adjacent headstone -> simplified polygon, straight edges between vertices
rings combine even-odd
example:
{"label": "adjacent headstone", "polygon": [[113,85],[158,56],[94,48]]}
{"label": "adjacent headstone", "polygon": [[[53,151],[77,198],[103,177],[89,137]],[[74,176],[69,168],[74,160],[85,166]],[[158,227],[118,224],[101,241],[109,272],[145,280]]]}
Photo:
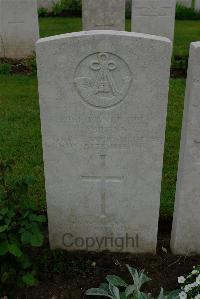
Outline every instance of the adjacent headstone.
{"label": "adjacent headstone", "polygon": [[195,9],[196,11],[200,11],[200,0],[195,0]]}
{"label": "adjacent headstone", "polygon": [[172,41],[174,36],[175,14],[175,10],[176,6],[175,0],[132,0],[132,31],[143,33],[168,37]]}
{"label": "adjacent headstone", "polygon": [[189,8],[192,7],[192,0],[177,0],[177,3],[181,5]]}
{"label": "adjacent headstone", "polygon": [[100,30],[104,29],[115,30],[125,30],[125,0],[82,0],[82,14],[83,26],[83,30]]}
{"label": "adjacent headstone", "polygon": [[184,112],[181,147],[179,162],[179,166],[177,182],[177,187],[175,208],[174,215],[173,227],[171,245],[173,252],[177,254],[200,254],[200,116],[200,63],[199,65],[200,57],[200,42],[191,43],[189,65]]}
{"label": "adjacent headstone", "polygon": [[37,6],[36,0],[0,0],[0,41],[1,48],[0,53],[1,57],[14,58],[24,58],[33,54],[35,50],[35,43],[39,37]]}
{"label": "adjacent headstone", "polygon": [[37,0],[38,9],[39,8],[43,8],[47,10],[48,12],[52,11],[54,4],[58,3],[60,0]]}
{"label": "adjacent headstone", "polygon": [[101,30],[68,34],[42,39],[37,44],[37,57],[41,115],[46,184],[49,228],[51,248],[102,250],[140,252],[155,252],[156,248],[164,142],[165,136],[165,122],[167,110],[169,76],[170,72],[171,42],[165,38],[141,34],[116,31]]}

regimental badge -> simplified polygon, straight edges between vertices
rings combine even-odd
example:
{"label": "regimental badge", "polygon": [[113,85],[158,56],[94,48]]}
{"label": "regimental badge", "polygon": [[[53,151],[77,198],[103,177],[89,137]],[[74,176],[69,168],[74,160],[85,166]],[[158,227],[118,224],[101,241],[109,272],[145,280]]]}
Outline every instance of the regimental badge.
{"label": "regimental badge", "polygon": [[126,96],[128,92],[129,88],[131,84],[132,75],[130,70],[126,62],[118,56],[114,54],[110,53],[96,53],[88,56],[79,63],[76,69],[74,78],[74,82],[77,89],[82,99],[88,104],[94,107],[99,108],[107,108],[112,107],[120,103]]}

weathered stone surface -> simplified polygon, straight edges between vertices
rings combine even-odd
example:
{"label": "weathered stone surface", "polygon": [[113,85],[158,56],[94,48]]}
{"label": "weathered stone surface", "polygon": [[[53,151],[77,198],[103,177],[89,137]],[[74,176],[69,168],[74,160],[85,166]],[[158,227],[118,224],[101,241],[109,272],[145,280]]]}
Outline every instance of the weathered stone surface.
{"label": "weathered stone surface", "polygon": [[34,54],[35,48],[35,43],[39,37],[38,20],[36,0],[0,0],[0,47],[1,45],[0,53],[1,57],[14,58],[23,58]]}
{"label": "weathered stone surface", "polygon": [[125,30],[125,0],[83,0],[82,3],[82,10],[83,30],[100,30],[104,29],[115,30]]}
{"label": "weathered stone surface", "polygon": [[200,42],[196,42],[191,44],[190,52],[189,67],[186,92],[182,133],[181,148],[179,162],[179,166],[177,182],[176,201],[175,206],[173,226],[171,246],[174,253],[181,254],[191,254],[196,253],[200,254],[200,176],[200,97]]}
{"label": "weathered stone surface", "polygon": [[[52,248],[100,250],[106,249],[114,251],[147,252],[155,252],[157,240],[157,229],[159,213],[160,191],[165,131],[165,121],[167,110],[168,88],[170,68],[171,42],[165,38],[141,34],[115,31],[98,31],[74,33],[41,39],[37,44],[37,56],[44,157],[50,241]],[[124,240],[123,248],[119,248],[119,240]],[[90,237],[90,247],[85,244]],[[111,245],[111,237],[114,241]],[[101,243],[100,247],[96,240]]]}
{"label": "weathered stone surface", "polygon": [[175,14],[175,10],[176,4],[175,0],[132,0],[132,31],[143,33],[156,35],[168,37],[169,39],[173,40],[174,34]]}
{"label": "weathered stone surface", "polygon": [[[177,0],[177,4],[178,3],[186,7],[191,7],[192,5],[192,0]],[[196,1],[198,0],[194,0]]]}

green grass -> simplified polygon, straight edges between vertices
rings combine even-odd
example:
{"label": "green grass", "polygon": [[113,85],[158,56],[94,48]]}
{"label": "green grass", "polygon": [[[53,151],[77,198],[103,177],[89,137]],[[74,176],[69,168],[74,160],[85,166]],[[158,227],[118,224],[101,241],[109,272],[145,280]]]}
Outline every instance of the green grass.
{"label": "green grass", "polygon": [[184,21],[178,20],[176,21],[175,32],[174,52],[174,55],[181,56],[187,56],[189,52],[189,47],[191,42],[199,41],[200,39],[200,21],[186,20]]}
{"label": "green grass", "polygon": [[[0,75],[0,145],[1,143],[0,157],[7,159],[14,159],[16,163],[14,172],[14,176],[33,175],[37,178],[37,183],[32,191],[32,196],[40,202],[41,207],[45,207],[45,199],[42,152],[40,124],[39,108],[37,88],[37,80],[36,76],[8,75]],[[170,92],[168,114],[166,137],[163,178],[162,186],[161,207],[161,211],[163,215],[168,215],[172,214],[175,189],[178,156],[180,135],[183,101],[184,96],[185,80],[171,80],[170,85]]]}
{"label": "green grass", "polygon": [[0,158],[5,159],[13,159],[16,163],[14,171],[14,176],[34,175],[36,177],[37,181],[32,191],[32,196],[43,206],[45,205],[44,186],[42,152],[39,107],[36,76],[31,76],[31,77],[19,75],[12,76],[0,75],[0,146]]}
{"label": "green grass", "polygon": [[168,109],[167,121],[165,141],[164,165],[163,168],[162,191],[161,194],[161,215],[172,215],[174,204],[175,193],[176,187],[176,181],[178,164],[179,152],[180,139],[182,123],[182,118],[184,101],[185,87],[185,80],[179,79],[171,79],[170,84],[169,96]]}
{"label": "green grass", "polygon": [[80,31],[82,27],[81,18],[73,18],[53,17],[44,17],[46,18],[41,18],[39,19],[40,31],[40,35],[41,37],[45,37],[54,35],[61,34],[68,32]]}
{"label": "green grass", "polygon": [[[174,56],[187,56],[188,54],[189,46],[191,42],[200,40],[200,21],[186,20],[185,21],[177,20],[176,23],[175,29],[174,52]],[[40,18],[40,33],[41,37],[43,37],[70,32],[74,32],[82,30],[81,19],[79,18],[71,18],[51,17],[49,18]],[[126,30],[129,31],[131,30],[131,21],[126,19]]]}

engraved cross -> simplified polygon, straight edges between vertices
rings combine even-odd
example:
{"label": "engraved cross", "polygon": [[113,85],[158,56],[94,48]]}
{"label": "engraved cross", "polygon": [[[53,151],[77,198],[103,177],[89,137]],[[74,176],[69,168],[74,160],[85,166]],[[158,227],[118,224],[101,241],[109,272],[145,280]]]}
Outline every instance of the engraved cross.
{"label": "engraved cross", "polygon": [[102,170],[101,175],[87,176],[81,176],[81,178],[83,181],[92,182],[100,182],[100,187],[101,205],[101,218],[105,218],[106,216],[106,183],[108,182],[112,182],[119,183],[123,182],[124,178],[123,176],[109,176],[105,174],[106,159],[106,155],[100,155],[101,163],[101,168]]}

